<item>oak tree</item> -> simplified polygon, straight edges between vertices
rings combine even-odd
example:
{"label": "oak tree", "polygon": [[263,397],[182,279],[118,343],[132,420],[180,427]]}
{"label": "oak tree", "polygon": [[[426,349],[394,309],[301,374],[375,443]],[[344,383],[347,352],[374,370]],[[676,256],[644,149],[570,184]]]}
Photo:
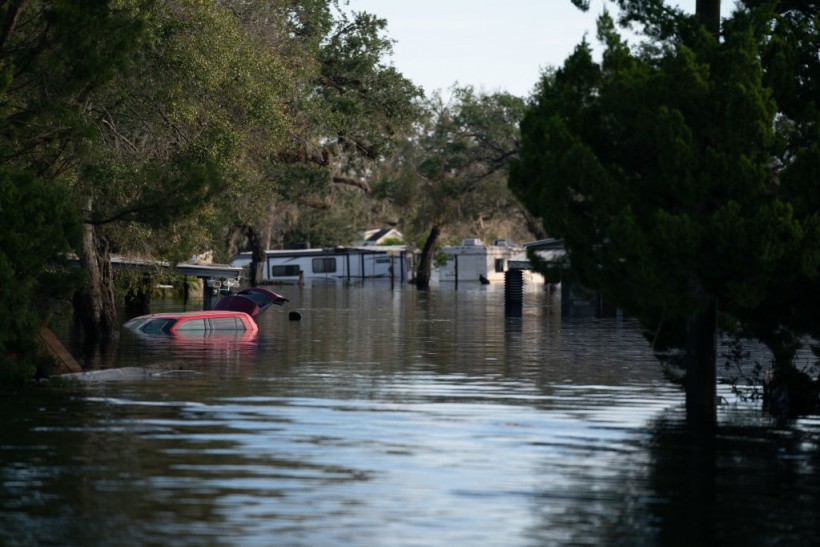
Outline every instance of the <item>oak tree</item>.
{"label": "oak tree", "polygon": [[464,222],[480,224],[496,216],[513,211],[517,214],[519,208],[506,186],[507,168],[511,159],[517,155],[519,142],[518,122],[524,110],[524,99],[505,93],[480,93],[470,86],[452,89],[452,98],[446,104],[438,94],[427,101],[425,123],[419,125],[409,134],[396,155],[382,166],[379,185],[380,194],[403,207],[411,221],[411,231],[423,234],[423,245],[416,273],[416,286],[423,289],[429,286],[434,255],[441,237],[447,227]]}

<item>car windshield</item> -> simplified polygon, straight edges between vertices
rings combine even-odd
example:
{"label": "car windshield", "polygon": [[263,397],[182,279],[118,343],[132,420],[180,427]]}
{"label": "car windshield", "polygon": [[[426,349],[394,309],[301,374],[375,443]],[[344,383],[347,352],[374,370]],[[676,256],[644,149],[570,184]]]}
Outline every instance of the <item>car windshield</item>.
{"label": "car windshield", "polygon": [[133,318],[127,321],[123,326],[130,329],[138,329],[146,322],[151,318],[144,316]]}
{"label": "car windshield", "polygon": [[142,331],[149,334],[170,333],[170,330],[177,320],[177,318],[171,317],[166,317],[162,318],[152,318],[143,325],[138,328]]}

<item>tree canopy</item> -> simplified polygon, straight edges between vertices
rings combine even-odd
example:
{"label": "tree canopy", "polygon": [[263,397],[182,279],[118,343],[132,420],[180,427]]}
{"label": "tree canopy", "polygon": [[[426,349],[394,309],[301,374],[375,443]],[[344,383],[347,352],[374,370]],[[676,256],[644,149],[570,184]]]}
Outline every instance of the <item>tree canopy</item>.
{"label": "tree canopy", "polygon": [[[208,248],[220,250],[229,226],[257,223],[278,198],[301,204],[300,196],[325,200],[330,181],[368,190],[361,176],[368,162],[385,155],[396,133],[414,120],[419,89],[383,61],[392,43],[384,35],[385,21],[364,13],[346,14],[336,0],[204,2],[192,0],[30,0],[0,3],[0,108],[4,229],[2,258],[4,281],[27,279],[17,296],[21,303],[36,300],[35,282],[46,273],[45,262],[70,250],[77,251],[87,279],[74,301],[91,335],[115,333],[118,327],[108,256],[112,252],[177,259]],[[20,337],[37,331],[27,324],[4,330],[2,356],[25,344]],[[26,215],[4,214],[17,203]],[[43,236],[22,242],[32,231]]]}
{"label": "tree canopy", "polygon": [[127,43],[140,31],[140,24],[121,9],[109,9],[108,2],[90,1],[82,4],[66,1],[40,2],[32,0],[23,2],[4,2],[0,7],[0,128],[0,166],[0,206],[3,234],[0,238],[0,270],[4,304],[15,313],[4,314],[0,344],[0,357],[6,366],[13,363],[32,364],[31,357],[37,346],[38,323],[44,319],[49,295],[62,289],[72,290],[71,275],[54,276],[56,262],[79,244],[79,215],[72,194],[72,183],[76,181],[78,158],[88,153],[94,130],[85,122],[85,107],[90,94],[106,85],[117,71],[128,63]]}
{"label": "tree canopy", "polygon": [[[438,240],[445,228],[466,225],[475,233],[484,224],[504,216],[512,217],[524,224],[520,209],[506,186],[507,165],[518,152],[519,135],[517,125],[524,108],[524,99],[505,93],[479,93],[469,87],[454,88],[450,101],[446,103],[437,95],[425,101],[426,117],[412,131],[407,133],[397,153],[383,163],[376,177],[375,189],[379,195],[402,208],[409,225],[405,227],[419,239],[423,248],[416,274],[417,287],[427,288]],[[510,237],[497,233],[494,237]]]}
{"label": "tree canopy", "polygon": [[349,208],[357,209],[357,201],[367,202],[370,189],[366,176],[373,164],[389,153],[397,137],[416,121],[421,112],[417,103],[422,91],[385,61],[392,50],[392,42],[386,35],[386,21],[364,12],[345,13],[337,1],[317,0],[302,2],[285,0],[279,3],[261,2],[237,3],[242,21],[264,43],[269,43],[290,71],[291,90],[284,101],[290,123],[285,140],[273,157],[252,163],[256,170],[248,169],[241,202],[228,209],[258,255],[272,243],[309,240],[321,244],[331,244],[335,233],[351,231]]}
{"label": "tree canopy", "polygon": [[[772,30],[787,23],[789,15],[776,13],[771,2],[739,9],[722,26],[721,39],[676,11],[652,10],[664,2],[625,2],[649,29],[665,29],[664,38],[632,51],[618,34],[611,18],[604,13],[599,22],[599,37],[606,46],[600,63],[594,61],[588,44],[582,43],[560,69],[546,75],[522,123],[522,158],[512,166],[510,185],[532,212],[543,217],[547,232],[564,237],[576,281],[601,289],[607,299],[640,317],[656,350],[669,352],[682,365],[692,353],[692,318],[705,315],[716,304],[729,325],[741,325],[780,355],[785,344],[794,345],[800,333],[811,332],[817,325],[798,309],[806,310],[798,295],[817,283],[817,214],[812,189],[818,179],[805,170],[815,144],[790,133],[816,129],[811,103],[790,108],[775,79],[794,69],[811,73],[802,82],[816,81],[817,71],[801,64],[784,42],[807,54],[806,39],[816,39],[816,26],[800,25],[801,38]],[[714,347],[714,336],[706,325],[704,345]],[[686,362],[688,376],[698,364]],[[704,359],[715,359],[706,347]],[[791,295],[784,302],[783,288]]]}

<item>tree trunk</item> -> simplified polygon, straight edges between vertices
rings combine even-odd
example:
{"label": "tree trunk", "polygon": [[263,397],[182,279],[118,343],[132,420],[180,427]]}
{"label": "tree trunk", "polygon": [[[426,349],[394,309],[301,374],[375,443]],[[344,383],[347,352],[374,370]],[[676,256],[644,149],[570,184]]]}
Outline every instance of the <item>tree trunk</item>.
{"label": "tree trunk", "polygon": [[80,262],[81,266],[88,276],[84,290],[75,294],[74,299],[74,311],[75,317],[83,327],[87,342],[94,342],[104,339],[116,337],[119,333],[119,324],[117,316],[114,289],[113,273],[107,241],[98,234],[96,227],[90,224],[85,224],[83,228],[83,238],[80,253]]}
{"label": "tree trunk", "polygon": [[717,423],[716,392],[716,329],[717,307],[715,298],[705,294],[699,280],[693,279],[690,282],[690,298],[697,303],[706,302],[705,307],[687,319],[685,350],[685,375],[686,413],[688,423],[698,429],[713,429]]}
{"label": "tree trunk", "polygon": [[543,223],[540,218],[536,217],[529,212],[523,205],[519,204],[519,209],[524,219],[528,231],[538,240],[546,239],[547,235],[543,227]]}
{"label": "tree trunk", "polygon": [[774,361],[774,367],[765,375],[763,383],[763,410],[780,419],[791,419],[804,415],[816,413],[820,407],[820,383],[804,372],[797,369],[795,362],[796,355],[802,344],[800,340],[785,329],[771,335],[764,341],[772,353]]}
{"label": "tree trunk", "polygon": [[416,275],[416,285],[418,289],[428,289],[432,271],[433,255],[434,248],[441,232],[441,227],[438,225],[434,225],[431,230],[426,241],[420,257]]}
{"label": "tree trunk", "polygon": [[[689,296],[699,311],[687,319],[685,349],[685,383],[687,420],[690,425],[698,429],[710,429],[715,427],[717,422],[716,393],[716,334],[717,304],[715,298],[706,294],[699,279],[691,275],[689,283]],[[703,26],[717,38],[720,30],[720,0],[696,0],[696,15]]]}
{"label": "tree trunk", "polygon": [[711,34],[717,38],[720,32],[720,18],[721,0],[696,0],[696,13],[700,22]]}
{"label": "tree trunk", "polygon": [[250,277],[249,282],[252,287],[257,287],[263,281],[263,270],[265,263],[265,252],[262,241],[254,227],[247,224],[244,228],[251,250]]}
{"label": "tree trunk", "polygon": [[132,285],[125,296],[125,300],[124,305],[127,317],[130,318],[150,314],[150,309],[152,292],[154,280],[150,274],[146,273],[141,276],[139,280]]}
{"label": "tree trunk", "polygon": [[263,227],[261,231],[261,236],[260,238],[262,247],[265,251],[271,249],[271,244],[273,237],[274,226],[276,214],[276,203],[271,203],[268,210],[268,213],[264,221]]}

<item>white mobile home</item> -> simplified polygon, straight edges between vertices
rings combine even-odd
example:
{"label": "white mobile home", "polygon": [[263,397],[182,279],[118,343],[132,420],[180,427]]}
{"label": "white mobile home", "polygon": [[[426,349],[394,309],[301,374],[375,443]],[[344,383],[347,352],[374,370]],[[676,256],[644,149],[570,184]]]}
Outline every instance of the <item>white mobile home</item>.
{"label": "white mobile home", "polygon": [[504,274],[507,270],[509,261],[514,260],[526,260],[526,251],[524,247],[515,245],[506,240],[494,240],[493,245],[485,245],[481,239],[472,238],[463,240],[459,246],[445,246],[442,250],[446,257],[446,264],[439,268],[439,282],[478,282],[491,283],[504,281]]}
{"label": "white mobile home", "polygon": [[[407,280],[408,270],[406,246],[370,246],[366,247],[347,247],[281,250],[266,250],[262,282],[274,284],[293,284],[315,280],[352,280],[383,279],[401,283]],[[231,261],[232,266],[245,267],[251,264],[251,252],[245,252],[235,256]]]}

